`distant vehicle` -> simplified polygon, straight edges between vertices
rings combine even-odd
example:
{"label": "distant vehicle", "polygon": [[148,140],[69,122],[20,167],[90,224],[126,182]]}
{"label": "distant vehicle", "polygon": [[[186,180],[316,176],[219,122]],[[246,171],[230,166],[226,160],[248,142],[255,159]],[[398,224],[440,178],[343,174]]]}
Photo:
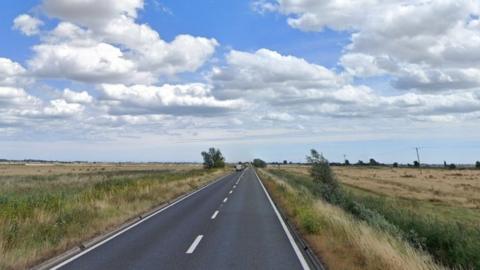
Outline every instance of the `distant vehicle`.
{"label": "distant vehicle", "polygon": [[239,164],[235,165],[235,170],[238,171],[242,171],[243,170],[243,166],[244,165]]}

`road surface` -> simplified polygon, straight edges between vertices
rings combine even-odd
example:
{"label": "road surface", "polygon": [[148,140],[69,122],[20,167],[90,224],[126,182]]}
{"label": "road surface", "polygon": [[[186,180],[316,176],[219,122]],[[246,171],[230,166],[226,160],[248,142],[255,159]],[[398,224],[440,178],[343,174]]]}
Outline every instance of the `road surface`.
{"label": "road surface", "polygon": [[236,172],[223,178],[173,205],[111,239],[79,254],[53,268],[56,269],[219,269],[308,269],[308,264],[279,217],[264,189],[253,169],[248,168],[241,172]]}

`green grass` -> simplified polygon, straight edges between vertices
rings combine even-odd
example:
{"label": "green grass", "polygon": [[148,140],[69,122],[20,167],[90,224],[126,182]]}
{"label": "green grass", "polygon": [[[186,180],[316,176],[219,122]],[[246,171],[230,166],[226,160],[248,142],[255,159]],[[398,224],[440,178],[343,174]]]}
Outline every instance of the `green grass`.
{"label": "green grass", "polygon": [[[399,199],[391,198],[350,187],[344,187],[345,202],[340,205],[349,212],[373,225],[386,221],[394,227],[391,231],[399,230],[400,237],[404,238],[418,248],[428,251],[440,263],[454,267],[462,267],[466,269],[480,269],[480,229],[478,225],[478,212],[472,209],[452,209],[452,207],[406,199]],[[285,179],[293,186],[302,187],[312,191],[312,193],[317,195],[316,188],[310,177],[293,173],[283,170],[269,170],[269,172]],[[390,227],[383,224],[379,227]]]}
{"label": "green grass", "polygon": [[46,256],[50,256],[71,246],[88,237],[99,233],[133,216],[149,209],[167,200],[171,199],[212,179],[211,173],[202,169],[173,171],[163,170],[156,171],[114,172],[101,172],[85,174],[72,174],[48,176],[6,176],[0,177],[0,269],[24,268],[40,260]]}
{"label": "green grass", "polygon": [[393,198],[380,193],[376,193],[356,187],[343,184],[346,191],[350,193],[354,197],[360,200],[367,199],[370,197],[383,198],[390,203],[394,203],[398,207],[405,208],[421,216],[427,215],[446,222],[454,220],[463,224],[475,227],[480,226],[480,209],[475,209],[450,205],[440,202],[435,202],[415,200],[410,198]]}
{"label": "green grass", "polygon": [[315,196],[301,184],[301,178],[285,176],[285,173],[280,173],[282,177],[270,173],[264,170],[259,170],[259,175],[275,201],[287,214],[289,219],[299,228],[303,238],[307,241],[314,252],[321,257],[322,261],[331,269],[348,270],[378,270],[383,269],[402,270],[406,269],[439,270],[444,268],[433,261],[425,252],[416,250],[403,239],[394,236],[355,217],[351,214]]}

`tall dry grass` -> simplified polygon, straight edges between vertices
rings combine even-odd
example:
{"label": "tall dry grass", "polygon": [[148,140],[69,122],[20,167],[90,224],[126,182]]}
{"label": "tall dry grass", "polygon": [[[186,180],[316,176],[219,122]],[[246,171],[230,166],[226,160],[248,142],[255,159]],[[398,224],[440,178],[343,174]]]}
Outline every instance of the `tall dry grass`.
{"label": "tall dry grass", "polygon": [[73,174],[35,175],[20,176],[16,175],[0,176],[0,269],[24,269],[48,257],[55,255],[92,237],[109,230],[134,216],[146,211],[162,203],[194,189],[226,172],[221,170],[209,171],[188,168],[189,169],[107,171]]}
{"label": "tall dry grass", "polygon": [[418,269],[446,269],[435,263],[428,254],[417,250],[404,241],[383,231],[355,218],[338,207],[334,206],[314,197],[309,191],[299,186],[292,186],[281,178],[260,169],[259,174],[274,198],[295,222],[309,243],[330,269],[350,270],[363,269],[374,270],[387,269],[411,270]]}

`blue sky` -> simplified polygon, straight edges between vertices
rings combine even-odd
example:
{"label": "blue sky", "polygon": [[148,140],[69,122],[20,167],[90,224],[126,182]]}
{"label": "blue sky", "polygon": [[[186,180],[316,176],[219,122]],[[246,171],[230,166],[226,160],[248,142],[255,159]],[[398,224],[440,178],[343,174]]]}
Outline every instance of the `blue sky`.
{"label": "blue sky", "polygon": [[[202,1],[132,0],[95,2],[91,0],[79,0],[74,3],[65,0],[5,1],[0,4],[0,34],[3,40],[0,52],[0,158],[24,159],[29,158],[68,160],[137,161],[200,161],[199,152],[211,146],[220,147],[231,162],[259,157],[272,161],[303,161],[310,148],[316,148],[332,160],[342,160],[344,154],[352,161],[374,159],[386,162],[410,162],[416,157],[414,147],[421,147],[422,160],[431,163],[471,163],[479,159],[480,79],[480,50],[479,2],[471,0],[433,2],[411,1],[359,1],[347,6],[343,1],[273,1],[262,0]],[[443,14],[441,24],[435,19]]]}

